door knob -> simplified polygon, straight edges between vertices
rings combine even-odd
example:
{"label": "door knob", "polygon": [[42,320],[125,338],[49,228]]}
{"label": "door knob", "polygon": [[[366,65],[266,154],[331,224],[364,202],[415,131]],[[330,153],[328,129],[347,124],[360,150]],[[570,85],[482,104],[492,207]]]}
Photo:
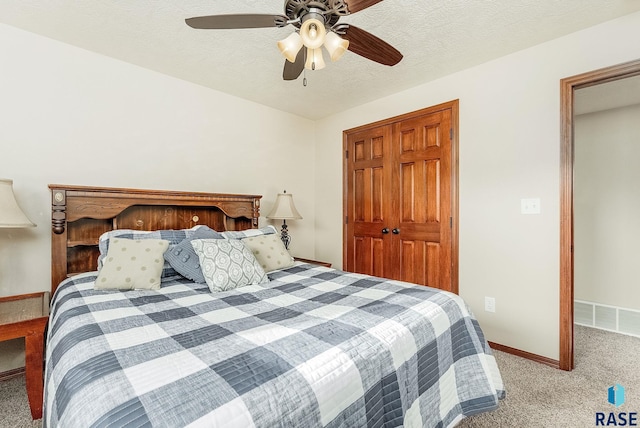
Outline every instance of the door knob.
{"label": "door knob", "polygon": [[385,227],[386,228],[383,228],[381,232],[384,234],[388,234],[389,233],[389,229]]}
{"label": "door knob", "polygon": [[392,231],[393,234],[398,234],[400,233],[400,229],[396,228],[395,227]]}

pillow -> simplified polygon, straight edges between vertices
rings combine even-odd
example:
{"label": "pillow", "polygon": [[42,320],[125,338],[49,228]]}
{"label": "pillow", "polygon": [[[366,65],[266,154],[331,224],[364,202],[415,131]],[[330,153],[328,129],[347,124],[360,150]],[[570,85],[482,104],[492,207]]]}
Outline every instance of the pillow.
{"label": "pillow", "polygon": [[207,240],[198,239],[190,241],[199,258],[204,278],[211,291],[226,291],[247,285],[268,283],[268,277],[250,250],[239,240],[229,239]]}
{"label": "pillow", "polygon": [[258,261],[265,272],[269,272],[280,269],[292,266],[294,264],[294,260],[285,247],[280,237],[276,234],[271,234],[245,238],[241,240],[252,252],[255,257]]}
{"label": "pillow", "polygon": [[272,234],[276,234],[277,230],[274,226],[270,225],[259,229],[248,229],[241,231],[225,231],[220,234],[226,239],[240,239],[248,237]]}
{"label": "pillow", "polygon": [[133,240],[122,238],[112,238],[107,255],[103,262],[103,266],[95,280],[95,289],[117,289],[124,290],[141,289],[156,290],[160,289],[161,275],[164,261],[163,254],[169,246],[169,241],[158,239]]}
{"label": "pillow", "polygon": [[164,258],[173,268],[177,272],[183,276],[197,283],[204,283],[206,282],[201,270],[199,258],[190,242],[195,239],[223,239],[222,235],[211,229],[207,227],[196,230],[191,237],[185,239],[178,244],[170,247],[164,254]]}
{"label": "pillow", "polygon": [[[145,231],[126,229],[119,229],[106,232],[101,235],[99,239],[99,245],[98,270],[101,270],[104,258],[106,257],[111,239],[117,237],[129,239],[161,239],[169,241],[169,245],[177,245],[183,240],[192,236],[198,230],[202,228],[211,229],[203,225],[198,225],[190,229],[172,230]],[[180,274],[166,261],[163,268],[162,277],[165,278],[178,276]]]}

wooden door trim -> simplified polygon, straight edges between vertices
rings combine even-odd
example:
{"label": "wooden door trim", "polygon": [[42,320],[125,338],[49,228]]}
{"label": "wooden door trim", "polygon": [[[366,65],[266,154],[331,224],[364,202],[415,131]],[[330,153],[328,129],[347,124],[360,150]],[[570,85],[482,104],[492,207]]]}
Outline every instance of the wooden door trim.
{"label": "wooden door trim", "polygon": [[[452,109],[452,113],[455,113],[456,117],[457,117],[459,101],[458,99],[411,112],[378,121],[352,128],[343,131],[343,136],[345,139],[347,134],[358,132],[391,124],[402,121],[420,117],[429,114],[448,109]],[[455,132],[458,129],[454,129]]]}
{"label": "wooden door trim", "polygon": [[458,210],[459,204],[459,148],[458,144],[459,124],[459,100],[453,100],[451,107],[451,128],[453,132],[451,140],[451,212],[452,222],[451,227],[452,263],[451,269],[452,287],[451,291],[459,295],[459,277],[458,273],[459,263],[459,214]]}
{"label": "wooden door trim", "polygon": [[565,78],[560,81],[561,111],[560,153],[560,300],[559,367],[564,370],[572,370],[574,366],[573,329],[574,305],[574,266],[573,251],[574,235],[573,226],[574,222],[573,209],[574,187],[574,90],[624,78],[640,75],[640,60],[637,60]]}
{"label": "wooden door trim", "polygon": [[348,171],[347,152],[348,146],[347,139],[349,134],[387,125],[437,112],[443,110],[451,109],[451,128],[453,132],[451,140],[451,216],[452,220],[451,241],[451,276],[452,282],[450,290],[458,295],[459,289],[459,276],[458,272],[459,266],[459,137],[459,99],[454,100],[386,119],[352,128],[343,131],[343,251],[343,268],[347,267],[347,227],[348,179],[347,175]]}

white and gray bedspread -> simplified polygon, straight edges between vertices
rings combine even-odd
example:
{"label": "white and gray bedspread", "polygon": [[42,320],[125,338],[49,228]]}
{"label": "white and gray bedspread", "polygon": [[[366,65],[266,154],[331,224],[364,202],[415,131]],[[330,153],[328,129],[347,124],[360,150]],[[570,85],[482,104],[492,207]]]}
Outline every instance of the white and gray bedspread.
{"label": "white and gray bedspread", "polygon": [[79,275],[63,282],[53,298],[47,342],[44,421],[45,427],[178,427],[187,426],[218,427],[453,427],[465,416],[495,409],[504,393],[501,377],[478,323],[459,296],[430,288],[305,264],[299,265],[270,273],[270,283],[212,294],[206,286],[179,280],[165,282],[159,291],[104,292],[92,288],[97,273]]}

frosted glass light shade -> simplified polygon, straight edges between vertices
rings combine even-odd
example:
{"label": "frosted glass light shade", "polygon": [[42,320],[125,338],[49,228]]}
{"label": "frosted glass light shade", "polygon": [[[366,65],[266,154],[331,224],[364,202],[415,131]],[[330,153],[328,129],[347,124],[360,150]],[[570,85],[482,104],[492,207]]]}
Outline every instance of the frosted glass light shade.
{"label": "frosted glass light shade", "polygon": [[326,34],[325,39],[324,45],[328,52],[332,61],[334,62],[340,59],[344,54],[347,50],[349,45],[349,41],[342,38],[335,33],[331,31]]}
{"label": "frosted glass light shade", "polygon": [[30,221],[18,205],[14,195],[12,185],[13,181],[6,179],[0,179],[0,228],[16,228],[35,227],[35,224]]}
{"label": "frosted glass light shade", "polygon": [[322,48],[314,49],[310,49],[310,47],[307,51],[307,57],[305,65],[305,68],[311,70],[319,70],[325,68],[325,62],[323,58]]}
{"label": "frosted glass light shade", "polygon": [[302,219],[302,217],[297,210],[294,204],[293,199],[293,195],[285,192],[286,193],[279,193],[274,204],[273,208],[267,216],[268,219],[293,220],[298,219]]}
{"label": "frosted glass light shade", "polygon": [[319,20],[314,18],[305,20],[300,29],[300,35],[302,39],[304,46],[311,49],[315,49],[319,48],[323,45],[326,33],[324,23]]}
{"label": "frosted glass light shade", "polygon": [[278,48],[284,57],[291,63],[295,63],[296,58],[298,53],[303,46],[303,42],[301,36],[297,32],[293,32],[292,34],[285,39],[278,41],[277,44]]}

